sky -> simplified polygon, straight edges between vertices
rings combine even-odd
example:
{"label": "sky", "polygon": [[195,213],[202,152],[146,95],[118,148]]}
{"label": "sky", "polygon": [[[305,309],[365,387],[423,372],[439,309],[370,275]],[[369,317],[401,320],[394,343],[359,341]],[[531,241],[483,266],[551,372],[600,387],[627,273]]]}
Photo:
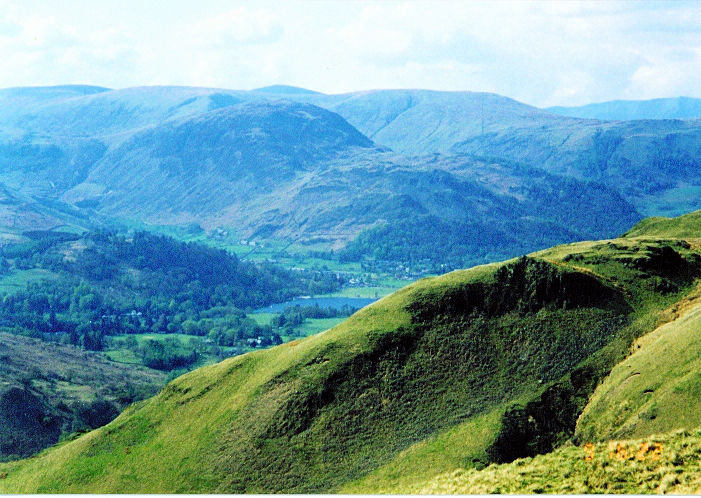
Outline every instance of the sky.
{"label": "sky", "polygon": [[120,0],[61,0],[0,0],[0,88],[65,84],[88,84],[117,88],[147,85],[179,85],[250,89],[276,84],[293,85],[328,93],[387,88],[421,88],[456,91],[489,91],[536,106],[575,105],[618,99],[643,99],[680,96],[701,97],[701,1],[667,1],[660,2],[556,1],[344,1]]}

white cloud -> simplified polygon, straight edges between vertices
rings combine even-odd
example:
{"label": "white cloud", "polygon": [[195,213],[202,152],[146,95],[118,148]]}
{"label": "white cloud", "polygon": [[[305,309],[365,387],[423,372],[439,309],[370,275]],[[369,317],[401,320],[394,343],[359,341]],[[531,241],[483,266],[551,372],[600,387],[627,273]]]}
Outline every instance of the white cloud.
{"label": "white cloud", "polygon": [[20,25],[13,22],[3,21],[5,20],[0,20],[0,37],[5,37],[9,38],[14,37],[18,35],[23,31]]}
{"label": "white cloud", "polygon": [[699,86],[699,76],[701,72],[701,47],[694,50],[687,50],[682,53],[674,53],[657,55],[649,58],[647,63],[638,68],[630,78],[630,85],[626,92],[632,98],[655,98],[661,95],[675,95],[698,96]]}
{"label": "white cloud", "polygon": [[619,98],[645,98],[685,94],[699,97],[697,78],[701,45],[701,4],[693,2],[560,2],[410,1],[354,2],[261,0],[254,3],[226,0],[154,0],[147,2],[128,0],[117,3],[65,0],[61,5],[34,0],[0,1],[0,86],[49,84],[79,82],[118,87],[148,84],[179,84],[244,88],[284,83],[330,92],[380,88],[420,87],[451,90],[488,90],[537,105],[575,104]]}
{"label": "white cloud", "polygon": [[195,47],[225,49],[240,45],[259,44],[267,44],[279,41],[283,33],[283,26],[270,12],[260,9],[251,9],[244,6],[204,20],[197,23],[187,30],[190,43]]}

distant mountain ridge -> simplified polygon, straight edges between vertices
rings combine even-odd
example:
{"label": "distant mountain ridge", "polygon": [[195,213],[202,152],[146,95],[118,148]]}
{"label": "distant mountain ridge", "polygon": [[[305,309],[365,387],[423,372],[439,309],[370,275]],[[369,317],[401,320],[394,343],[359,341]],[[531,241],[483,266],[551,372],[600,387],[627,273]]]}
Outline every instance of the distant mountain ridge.
{"label": "distant mountain ridge", "polygon": [[495,94],[471,92],[444,92],[424,90],[379,90],[329,96],[309,97],[312,102],[337,112],[364,133],[377,142],[391,147],[398,152],[412,154],[439,152],[448,152],[451,145],[466,137],[488,132],[518,123],[527,123],[537,119],[558,120],[541,110]]}
{"label": "distant mountain ridge", "polygon": [[273,85],[251,90],[251,92],[266,93],[281,95],[290,94],[290,95],[303,94],[320,94],[322,93],[311,90],[299,87],[287,85]]}
{"label": "distant mountain ridge", "polygon": [[546,108],[547,111],[564,116],[592,119],[609,120],[671,119],[692,119],[701,118],[701,99],[688,97],[675,97],[673,98],[662,98],[647,100],[618,100],[606,102],[588,104],[583,106],[570,107],[558,106]]}
{"label": "distant mountain ridge", "polygon": [[[619,123],[563,117],[497,95],[471,92],[441,92],[422,90],[389,90],[326,95],[294,87],[276,86],[249,91],[186,87],[140,87],[121,90],[70,86],[0,90],[0,149],[0,181],[19,192],[87,207],[103,214],[154,223],[178,224],[196,222],[209,230],[221,225],[238,229],[244,236],[327,240],[332,248],[342,248],[365,232],[364,242],[354,245],[355,257],[366,257],[358,250],[372,250],[378,257],[397,245],[396,236],[411,237],[438,223],[456,252],[480,245],[470,231],[493,226],[488,245],[496,244],[500,258],[563,241],[613,236],[645,214],[673,214],[701,206],[697,158],[701,156],[701,121],[635,121]],[[406,248],[391,257],[413,258],[425,253]],[[542,209],[542,196],[552,195],[552,209]],[[380,232],[384,234],[371,249],[365,243]],[[489,193],[488,209],[479,206],[485,196],[482,189]],[[475,168],[481,172],[475,178],[468,173]],[[581,222],[571,223],[578,210]]]}

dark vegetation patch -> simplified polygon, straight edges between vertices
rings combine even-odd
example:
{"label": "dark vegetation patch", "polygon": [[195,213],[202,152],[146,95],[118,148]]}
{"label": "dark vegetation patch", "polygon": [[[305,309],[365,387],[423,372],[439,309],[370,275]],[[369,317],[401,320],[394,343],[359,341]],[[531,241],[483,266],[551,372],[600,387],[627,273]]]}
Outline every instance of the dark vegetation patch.
{"label": "dark vegetation patch", "polygon": [[627,311],[627,307],[620,293],[592,276],[573,270],[558,268],[551,264],[523,256],[515,263],[502,266],[495,273],[493,283],[472,282],[460,287],[450,288],[438,301],[429,295],[426,300],[419,298],[408,307],[417,322],[421,322],[443,316],[449,317],[474,315],[478,314],[490,317],[498,316],[513,311],[522,314],[537,312],[542,309],[570,309],[594,306],[623,312]]}
{"label": "dark vegetation patch", "polygon": [[496,439],[487,451],[490,461],[498,463],[510,462],[516,459],[550,452],[573,435],[577,419],[584,408],[592,392],[605,375],[605,372],[599,371],[588,365],[573,370],[568,377],[547,388],[538,398],[522,406],[515,405],[506,410],[502,418],[501,428]]}
{"label": "dark vegetation patch", "polygon": [[[573,436],[577,420],[597,385],[606,377],[614,365],[622,359],[633,340],[648,330],[638,330],[634,327],[625,330],[621,337],[613,341],[599,354],[590,356],[578,367],[546,389],[539,397],[523,405],[515,405],[507,409],[502,419],[502,428],[495,441],[488,450],[489,460],[501,463],[549,452]],[[682,291],[697,278],[701,270],[701,262],[697,254],[691,253],[689,244],[683,241],[657,241],[625,246],[609,242],[588,253],[565,256],[565,261],[598,266],[621,281],[635,282],[642,292],[638,296],[638,306],[646,305],[640,298],[651,291],[663,295]],[[622,315],[619,319],[621,328],[630,321]],[[622,273],[620,266],[629,270]]]}
{"label": "dark vegetation patch", "polygon": [[58,441],[61,430],[61,419],[36,396],[26,388],[18,387],[12,387],[0,394],[0,427],[2,427],[2,437],[0,441],[0,460],[6,460],[25,457],[42,449]]}

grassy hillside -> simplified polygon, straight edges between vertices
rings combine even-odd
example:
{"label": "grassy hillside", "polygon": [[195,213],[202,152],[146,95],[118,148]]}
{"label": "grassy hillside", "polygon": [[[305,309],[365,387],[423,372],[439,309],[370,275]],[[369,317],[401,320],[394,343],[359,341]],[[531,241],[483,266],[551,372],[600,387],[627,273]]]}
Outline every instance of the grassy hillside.
{"label": "grassy hillside", "polygon": [[[661,313],[643,316],[643,321],[654,318],[662,325],[634,341],[625,356],[597,388],[578,419],[574,440],[579,446],[568,446],[548,455],[518,460],[510,464],[490,466],[484,470],[467,470],[438,441],[420,444],[360,484],[360,490],[442,494],[505,493],[645,493],[650,492],[699,493],[701,486],[698,445],[700,433],[669,433],[674,430],[697,430],[701,425],[700,371],[701,345],[698,334],[701,323],[701,293],[698,286]],[[602,243],[577,244],[577,252],[570,246],[563,246],[540,253],[573,261],[586,261],[584,248],[595,249],[600,258],[607,254],[623,261],[625,266],[646,266],[636,259],[641,252],[652,250],[657,245],[653,240],[687,237],[689,241],[676,241],[684,247],[697,247],[701,228],[697,212],[674,219],[645,219],[626,234],[636,241],[619,240]],[[441,463],[432,467],[453,465],[438,477],[430,478],[431,471],[417,472],[407,478],[408,456],[421,454],[429,458],[438,449]],[[658,252],[657,261],[670,268],[674,266],[675,256]],[[655,442],[663,449],[659,459],[652,459]],[[647,285],[657,286],[653,275],[646,275]],[[628,454],[627,461],[617,449],[622,447]],[[595,456],[593,460],[585,460],[589,450]],[[609,250],[614,247],[619,254],[613,255]],[[681,275],[685,271],[678,266],[677,273]],[[640,453],[644,443],[647,453]],[[620,441],[621,437],[636,441]],[[595,441],[596,447],[587,446]]]}
{"label": "grassy hillside", "polygon": [[633,440],[618,440],[597,444],[587,448],[572,446],[563,447],[552,453],[531,458],[521,459],[505,465],[493,465],[481,471],[459,469],[440,476],[418,491],[422,494],[488,494],[492,493],[513,494],[606,494],[610,493],[631,494],[656,494],[667,493],[692,495],[701,493],[701,429],[692,431],[683,431]]}
{"label": "grassy hillside", "polygon": [[[449,471],[438,477],[417,483],[411,490],[415,492],[444,494],[503,493],[645,493],[654,492],[696,494],[701,492],[701,377],[701,339],[698,332],[701,327],[701,294],[698,288],[669,309],[660,319],[673,319],[635,341],[628,356],[615,367],[594,393],[579,419],[574,440],[578,445],[565,447],[550,454],[499,466],[491,466],[481,472],[460,470]],[[660,445],[660,455],[654,456],[654,445]],[[587,455],[593,455],[594,459],[586,460]]]}
{"label": "grassy hillside", "polygon": [[598,387],[578,422],[576,435],[578,442],[599,441],[617,438],[638,438],[669,431],[678,428],[693,428],[701,426],[701,326],[701,295],[698,289],[670,310],[677,318],[637,340],[633,346],[631,355],[615,367],[603,383]]}
{"label": "grassy hillside", "polygon": [[656,237],[679,238],[692,239],[701,238],[701,210],[675,218],[661,217],[653,217],[644,219],[636,225],[623,236],[627,237]]}
{"label": "grassy hillside", "polygon": [[100,353],[87,352],[71,346],[45,342],[35,339],[0,333],[0,460],[25,457],[57,442],[62,435],[103,425],[118,415],[119,410],[136,400],[154,395],[166,383],[166,374],[136,365],[125,366],[111,362]]}
{"label": "grassy hillside", "polygon": [[190,373],[172,382],[157,396],[134,406],[109,425],[28,460],[0,466],[0,492],[260,492],[411,491],[436,476],[457,467],[469,468],[550,451],[574,435],[576,421],[598,383],[625,357],[633,340],[654,329],[660,321],[671,319],[663,311],[690,293],[701,264],[695,249],[683,240],[620,239],[561,246],[523,258],[419,281],[371,305],[327,332],[265,351],[257,351]]}
{"label": "grassy hillside", "polygon": [[[637,340],[631,347],[629,356],[617,365],[595,392],[577,424],[576,441],[599,441],[614,438],[637,438],[680,428],[692,428],[701,426],[701,339],[697,331],[701,328],[701,287],[698,287],[665,311],[664,325]],[[698,249],[701,236],[701,210],[675,218],[650,218],[642,221],[624,235],[628,238],[639,241],[644,237],[670,238],[675,237],[686,239],[683,244]],[[680,263],[672,254],[660,254],[660,261],[670,268]]]}

